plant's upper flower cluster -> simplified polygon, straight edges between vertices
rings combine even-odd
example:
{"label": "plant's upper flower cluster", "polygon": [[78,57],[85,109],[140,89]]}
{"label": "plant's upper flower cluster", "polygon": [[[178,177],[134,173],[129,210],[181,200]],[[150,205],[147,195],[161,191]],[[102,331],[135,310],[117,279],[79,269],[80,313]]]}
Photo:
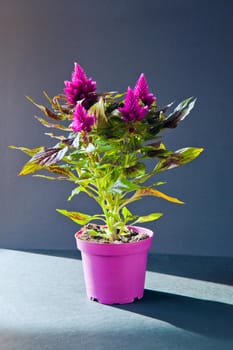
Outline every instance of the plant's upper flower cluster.
{"label": "plant's upper flower cluster", "polygon": [[122,114],[124,120],[127,121],[139,121],[143,119],[147,113],[148,111],[148,106],[141,106],[135,93],[129,86],[128,88],[124,104],[124,106],[118,108],[119,110]]}
{"label": "plant's upper flower cluster", "polygon": [[[156,99],[156,97],[151,93],[149,93],[149,90],[147,82],[143,73],[142,73],[139,78],[133,90],[129,87],[128,88],[124,104],[124,106],[119,108],[119,110],[122,114],[125,121],[139,121],[145,117],[148,111],[152,104]],[[140,103],[140,100],[143,104],[143,107]]]}
{"label": "plant's upper flower cluster", "polygon": [[[73,121],[71,125],[74,132],[91,132],[91,126],[95,124],[96,119],[94,115],[89,115],[87,111],[91,105],[97,101],[96,88],[96,82],[91,79],[93,78],[87,78],[86,74],[81,66],[76,63],[75,64],[74,72],[72,74],[72,81],[65,81],[65,86],[64,91],[66,95],[68,103],[75,105],[73,116]],[[123,106],[117,108],[122,115],[123,120],[127,122],[136,122],[141,120],[145,117],[154,101],[156,101],[156,97],[151,93],[150,94],[147,82],[143,73],[142,73],[135,85],[134,89],[128,87]]]}
{"label": "plant's upper flower cluster", "polygon": [[65,86],[64,91],[66,95],[68,103],[75,105],[76,105],[77,102],[82,100],[84,102],[82,102],[85,107],[89,107],[90,101],[96,100],[96,94],[95,96],[96,88],[96,82],[91,79],[93,78],[87,78],[87,77],[84,71],[81,66],[76,63],[75,64],[74,72],[72,74],[72,81],[65,80]]}
{"label": "plant's upper flower cluster", "polygon": [[154,101],[156,101],[156,97],[151,93],[149,93],[149,88],[147,82],[143,73],[142,73],[139,78],[135,86],[134,90],[135,96],[139,98],[144,104],[144,105],[148,106],[148,109],[151,106]]}

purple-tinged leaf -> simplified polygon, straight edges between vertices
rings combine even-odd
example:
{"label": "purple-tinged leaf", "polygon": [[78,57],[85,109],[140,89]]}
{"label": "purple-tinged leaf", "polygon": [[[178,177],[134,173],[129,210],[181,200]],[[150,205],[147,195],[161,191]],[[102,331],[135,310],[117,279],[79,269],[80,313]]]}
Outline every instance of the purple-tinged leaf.
{"label": "purple-tinged leaf", "polygon": [[182,102],[175,108],[174,112],[170,114],[166,120],[164,122],[163,127],[166,128],[176,128],[180,121],[184,120],[185,118],[190,112],[194,107],[196,100],[197,99],[192,100],[192,98],[188,98]]}
{"label": "purple-tinged leaf", "polygon": [[129,167],[125,168],[125,175],[130,178],[134,178],[145,174],[146,170],[146,168],[145,164],[141,162],[137,162],[136,164]]}
{"label": "purple-tinged leaf", "polygon": [[31,161],[41,166],[49,166],[56,163],[62,159],[68,150],[68,147],[60,148],[57,147],[53,148],[46,148],[40,151],[34,155]]}
{"label": "purple-tinged leaf", "polygon": [[64,118],[62,116],[51,111],[46,107],[42,105],[35,103],[33,99],[28,96],[26,96],[27,99],[42,111],[44,114],[52,119],[57,120],[63,120]]}
{"label": "purple-tinged leaf", "polygon": [[60,166],[56,165],[52,165],[47,167],[46,166],[46,170],[48,170],[48,171],[56,174],[65,175],[69,177],[71,179],[76,179],[76,176],[66,167],[68,166]]}
{"label": "purple-tinged leaf", "polygon": [[188,147],[176,151],[169,155],[164,159],[161,160],[155,167],[153,171],[155,173],[172,169],[190,162],[196,158],[202,153],[203,149],[204,148],[198,148]]}

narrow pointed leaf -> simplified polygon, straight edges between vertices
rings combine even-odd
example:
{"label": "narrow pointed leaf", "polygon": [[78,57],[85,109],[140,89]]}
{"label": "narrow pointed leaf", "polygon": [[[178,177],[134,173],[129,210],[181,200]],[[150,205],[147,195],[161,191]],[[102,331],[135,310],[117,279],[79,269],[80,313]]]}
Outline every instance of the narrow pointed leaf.
{"label": "narrow pointed leaf", "polygon": [[124,191],[128,192],[136,190],[140,188],[138,185],[130,181],[125,178],[119,178],[112,186],[109,190],[110,192],[119,193],[119,194],[124,192]]}
{"label": "narrow pointed leaf", "polygon": [[61,120],[65,119],[61,116],[51,111],[46,107],[40,104],[37,104],[33,99],[28,96],[25,97],[38,108],[47,116],[55,120]]}
{"label": "narrow pointed leaf", "polygon": [[125,168],[125,172],[126,176],[128,176],[130,178],[134,178],[138,176],[144,175],[146,171],[146,167],[144,163],[140,162],[137,162],[135,165]]}
{"label": "narrow pointed leaf", "polygon": [[175,102],[176,101],[172,101],[172,102],[166,105],[157,112],[160,112],[165,113]]}
{"label": "narrow pointed leaf", "polygon": [[79,194],[81,191],[81,186],[80,186],[76,188],[71,192],[71,194],[68,198],[67,200],[70,201],[74,196]]}
{"label": "narrow pointed leaf", "polygon": [[18,175],[21,176],[31,174],[36,172],[37,171],[41,170],[44,167],[38,164],[34,161],[31,160],[25,164],[21,170]]}
{"label": "narrow pointed leaf", "polygon": [[134,215],[129,211],[127,207],[124,207],[122,210],[122,214],[126,222],[131,220],[135,219],[135,215]]}
{"label": "narrow pointed leaf", "polygon": [[97,119],[96,125],[98,129],[105,127],[108,123],[108,121],[107,117],[105,113],[105,108],[104,101],[102,97],[100,97],[99,101],[94,105],[91,107],[90,111],[91,115],[93,112],[96,117],[96,121]]}
{"label": "narrow pointed leaf", "polygon": [[65,175],[69,177],[70,178],[75,180],[76,178],[76,176],[71,172],[73,171],[71,171],[64,166],[51,165],[51,166],[46,167],[46,171],[47,169],[48,171],[56,174]]}
{"label": "narrow pointed leaf", "polygon": [[196,158],[203,152],[203,148],[198,148],[188,147],[176,151],[169,155],[167,158],[163,159],[159,162],[158,162],[153,171],[155,173],[172,169],[183,165],[188,163],[192,161]]}
{"label": "narrow pointed leaf", "polygon": [[36,116],[34,117],[44,126],[48,128],[54,128],[66,131],[71,131],[71,128],[68,128],[63,125],[59,124],[51,123],[44,119],[40,117]]}
{"label": "narrow pointed leaf", "polygon": [[57,139],[61,141],[67,140],[66,139],[66,137],[62,135],[58,136],[60,135],[54,135],[54,133],[45,133],[45,135],[50,136],[52,138]]}
{"label": "narrow pointed leaf", "polygon": [[185,118],[190,112],[194,107],[196,100],[195,98],[192,102],[192,97],[185,100],[177,106],[173,113],[172,112],[164,122],[163,127],[166,128],[176,128],[180,121],[184,120]]}
{"label": "narrow pointed leaf", "polygon": [[70,179],[67,177],[59,176],[55,177],[57,176],[49,176],[41,174],[36,174],[31,176],[36,177],[38,177],[50,180],[57,180],[61,181],[68,180]]}
{"label": "narrow pointed leaf", "polygon": [[44,166],[49,166],[56,163],[62,159],[68,150],[68,147],[61,148],[57,147],[53,147],[55,148],[50,148],[44,149],[40,151],[33,156],[32,161],[33,161],[39,165]]}
{"label": "narrow pointed leaf", "polygon": [[205,149],[201,148],[188,147],[181,149],[180,149],[176,151],[175,150],[175,154],[180,156],[180,165],[186,164],[187,163],[193,160],[199,156],[203,151]]}
{"label": "narrow pointed leaf", "polygon": [[155,189],[149,188],[150,187],[146,187],[141,189],[137,191],[136,191],[135,195],[136,197],[149,196],[153,196],[162,198],[170,202],[176,203],[179,204],[184,204],[184,202],[174,197],[172,197],[161,192]]}
{"label": "narrow pointed leaf", "polygon": [[163,216],[163,213],[154,213],[144,216],[140,216],[134,223],[134,224],[136,223],[140,223],[154,221],[158,219],[162,216]]}
{"label": "narrow pointed leaf", "polygon": [[19,147],[11,145],[10,147],[9,145],[9,148],[19,150],[28,155],[31,157],[43,149],[43,147],[39,147],[37,148],[31,149],[24,147]]}
{"label": "narrow pointed leaf", "polygon": [[190,97],[188,98],[187,98],[177,105],[178,106],[174,109],[174,113],[175,112],[182,110],[186,107],[187,107],[189,103],[193,98],[194,97]]}
{"label": "narrow pointed leaf", "polygon": [[67,217],[73,221],[78,224],[83,225],[87,224],[92,218],[92,216],[78,212],[73,212],[65,210],[60,209],[56,209],[59,213]]}
{"label": "narrow pointed leaf", "polygon": [[43,93],[46,98],[53,107],[54,104],[52,98],[50,98],[50,97],[45,90],[44,92],[43,90]]}

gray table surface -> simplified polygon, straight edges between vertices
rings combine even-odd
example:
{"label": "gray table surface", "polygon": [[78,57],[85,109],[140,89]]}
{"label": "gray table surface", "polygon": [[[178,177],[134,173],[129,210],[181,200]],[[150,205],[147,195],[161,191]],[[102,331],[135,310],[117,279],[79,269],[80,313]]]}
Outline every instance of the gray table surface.
{"label": "gray table surface", "polygon": [[79,252],[73,251],[21,251],[0,249],[0,350],[76,350],[153,349],[191,350],[208,349],[233,349],[233,258],[222,258],[158,255],[149,255],[144,299],[133,304],[109,306],[90,301],[86,298],[81,262]]}

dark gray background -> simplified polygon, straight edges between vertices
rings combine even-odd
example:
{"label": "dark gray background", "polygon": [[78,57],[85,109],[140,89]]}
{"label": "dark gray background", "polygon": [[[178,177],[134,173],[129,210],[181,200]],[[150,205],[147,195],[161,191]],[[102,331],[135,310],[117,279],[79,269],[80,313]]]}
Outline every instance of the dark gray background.
{"label": "dark gray background", "polygon": [[98,83],[98,90],[125,90],[128,85],[132,86],[141,72],[145,73],[152,91],[156,94],[160,106],[175,99],[179,101],[186,97],[194,95],[198,97],[196,108],[179,128],[168,133],[164,140],[168,147],[176,149],[188,146],[205,147],[205,153],[193,163],[160,175],[157,179],[168,181],[162,191],[187,201],[187,205],[181,206],[152,198],[134,206],[143,212],[162,211],[166,214],[161,220],[147,225],[155,230],[156,234],[153,250],[162,253],[228,256],[233,256],[232,213],[232,77],[233,48],[232,37],[233,2],[229,0],[210,1],[204,0],[149,0],[145,1],[125,0],[111,1],[77,0],[55,1],[39,0],[2,0],[0,6],[0,88],[1,116],[0,120],[1,170],[0,180],[1,190],[0,212],[1,216],[0,246],[8,248],[76,248],[73,236],[78,226],[56,212],[54,208],[64,208],[93,213],[98,208],[83,195],[67,203],[66,199],[72,188],[71,184],[51,182],[33,177],[17,177],[17,173],[27,159],[26,155],[6,148],[11,144],[32,147],[44,145],[48,138],[42,134],[46,131],[33,117],[38,111],[24,99],[24,95],[29,95],[39,102],[43,102],[42,91],[46,90],[51,96],[63,90],[63,80],[70,78],[74,60],[79,62]]}

